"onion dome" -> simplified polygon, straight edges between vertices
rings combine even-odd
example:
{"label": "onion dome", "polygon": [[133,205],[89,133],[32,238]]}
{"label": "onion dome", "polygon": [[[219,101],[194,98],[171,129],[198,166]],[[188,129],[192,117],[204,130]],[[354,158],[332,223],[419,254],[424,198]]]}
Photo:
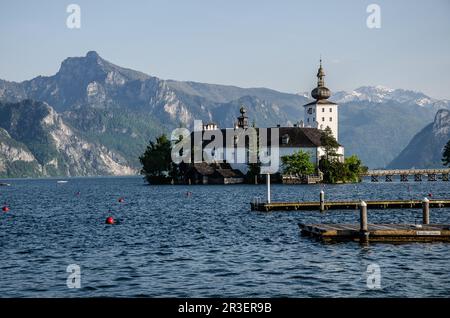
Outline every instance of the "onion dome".
{"label": "onion dome", "polygon": [[318,81],[317,87],[315,88],[311,91],[311,95],[314,99],[318,100],[322,100],[327,99],[331,96],[331,91],[326,87],[325,86],[324,81],[325,73],[322,67],[322,60],[320,60],[320,67],[319,67],[317,75]]}

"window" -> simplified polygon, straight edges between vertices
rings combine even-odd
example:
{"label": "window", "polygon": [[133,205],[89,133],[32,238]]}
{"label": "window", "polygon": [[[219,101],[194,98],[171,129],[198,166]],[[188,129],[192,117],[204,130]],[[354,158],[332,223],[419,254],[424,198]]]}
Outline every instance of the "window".
{"label": "window", "polygon": [[322,108],[322,112],[325,112],[325,108]]}
{"label": "window", "polygon": [[325,117],[322,117],[322,121],[324,122],[325,121]]}
{"label": "window", "polygon": [[307,112],[308,114],[312,114],[313,110],[312,108],[309,108]]}
{"label": "window", "polygon": [[329,108],[329,111],[332,112],[332,108]]}
{"label": "window", "polygon": [[332,117],[329,118],[330,122],[332,121]]}
{"label": "window", "polygon": [[311,119],[307,118],[307,122],[310,122],[310,120]]}

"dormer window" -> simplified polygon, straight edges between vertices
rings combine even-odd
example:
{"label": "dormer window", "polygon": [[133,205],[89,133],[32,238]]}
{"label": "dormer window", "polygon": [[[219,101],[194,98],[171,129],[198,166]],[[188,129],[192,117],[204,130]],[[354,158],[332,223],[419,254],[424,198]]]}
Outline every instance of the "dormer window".
{"label": "dormer window", "polygon": [[282,137],[282,144],[287,145],[289,142],[289,136],[288,134],[284,134]]}

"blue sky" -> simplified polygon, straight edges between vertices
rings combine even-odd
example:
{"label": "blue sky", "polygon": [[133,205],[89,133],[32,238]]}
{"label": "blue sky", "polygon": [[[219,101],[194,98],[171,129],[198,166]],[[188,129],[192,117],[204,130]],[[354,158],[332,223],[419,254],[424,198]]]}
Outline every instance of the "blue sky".
{"label": "blue sky", "polygon": [[[287,92],[309,91],[314,86],[319,55],[323,56],[327,85],[332,91],[350,90],[363,85],[378,85],[422,91],[433,97],[450,99],[450,0],[413,1],[409,0],[379,1],[346,0],[312,1],[217,0],[103,1],[95,0],[47,1],[1,0],[0,5],[0,79],[22,81],[40,75],[52,75],[57,71],[62,60],[69,56],[84,56],[88,50],[94,50],[111,62],[166,79],[188,80],[251,87],[267,87]],[[66,24],[66,8],[71,2],[81,6],[81,29],[67,29]],[[381,6],[381,29],[369,29],[366,24],[367,15],[366,8],[372,2]]]}

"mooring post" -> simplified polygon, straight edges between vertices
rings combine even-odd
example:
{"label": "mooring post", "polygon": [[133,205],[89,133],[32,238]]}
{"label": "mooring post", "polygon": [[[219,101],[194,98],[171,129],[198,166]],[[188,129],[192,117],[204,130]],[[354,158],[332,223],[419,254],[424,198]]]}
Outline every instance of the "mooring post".
{"label": "mooring post", "polygon": [[267,179],[266,177],[267,181],[267,203],[271,203],[271,199],[270,186],[270,175],[271,174],[267,173]]}
{"label": "mooring post", "polygon": [[323,190],[321,190],[320,193],[320,210],[322,213],[325,209],[325,195]]}
{"label": "mooring post", "polygon": [[367,204],[365,201],[361,201],[360,206],[360,236],[362,241],[368,241],[369,234],[368,227],[367,208]]}
{"label": "mooring post", "polygon": [[422,202],[423,212],[423,224],[427,225],[428,224],[429,224],[430,213],[429,208],[429,199],[425,197]]}

